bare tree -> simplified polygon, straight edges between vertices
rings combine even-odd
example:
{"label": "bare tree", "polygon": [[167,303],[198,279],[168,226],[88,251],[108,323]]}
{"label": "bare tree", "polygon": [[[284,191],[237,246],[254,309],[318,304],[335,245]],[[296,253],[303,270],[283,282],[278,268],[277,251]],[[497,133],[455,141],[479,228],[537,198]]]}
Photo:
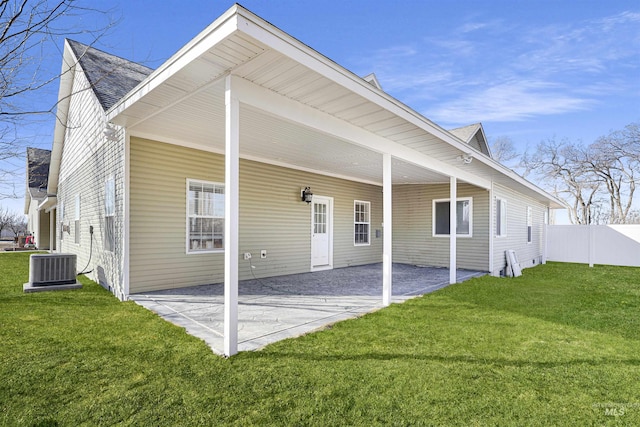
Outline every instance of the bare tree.
{"label": "bare tree", "polygon": [[10,212],[8,208],[0,206],[0,236],[2,235],[2,231],[9,228],[10,224],[14,221],[14,214]]}
{"label": "bare tree", "polygon": [[594,205],[597,201],[600,183],[593,175],[583,167],[581,156],[581,148],[567,141],[559,142],[551,140],[539,143],[534,154],[524,153],[521,162],[527,173],[533,176],[553,193],[557,197],[564,202],[569,214],[570,221],[574,224],[592,224]]}
{"label": "bare tree", "polygon": [[510,137],[506,136],[499,136],[492,140],[491,145],[491,150],[492,158],[497,161],[505,165],[509,162],[519,157],[519,154],[515,148],[513,141]]}
{"label": "bare tree", "polygon": [[[108,11],[102,11],[85,6],[82,0],[0,0],[0,162],[24,156],[27,137],[17,131],[40,116],[52,114],[56,108],[55,101],[47,105],[34,98],[31,94],[45,90],[60,77],[58,67],[50,68],[46,52],[54,52],[57,56],[63,38],[81,34],[83,38],[91,37],[91,45],[115,24]],[[11,183],[13,174],[4,162],[0,166],[0,184]],[[13,190],[0,191],[2,197],[10,197],[15,195]],[[86,28],[86,21],[94,22],[97,28]],[[89,20],[82,17],[94,18]]]}
{"label": "bare tree", "polygon": [[640,176],[640,126],[636,123],[632,123],[620,131],[615,131],[606,136],[600,137],[593,143],[587,146],[575,144],[565,141],[559,143],[552,140],[540,143],[533,154],[525,153],[522,159],[522,164],[528,173],[535,177],[561,199],[565,201],[571,223],[579,224],[606,223],[634,223],[638,221],[638,212],[634,210],[633,198]]}
{"label": "bare tree", "polygon": [[14,236],[18,236],[22,232],[27,232],[27,222],[24,215],[15,212],[11,221],[7,227],[13,232]]}

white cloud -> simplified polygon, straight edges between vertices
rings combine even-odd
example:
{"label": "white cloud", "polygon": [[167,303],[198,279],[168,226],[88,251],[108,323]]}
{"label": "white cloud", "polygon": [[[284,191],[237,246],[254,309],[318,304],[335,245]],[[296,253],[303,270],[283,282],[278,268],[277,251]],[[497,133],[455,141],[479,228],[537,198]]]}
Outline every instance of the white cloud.
{"label": "white cloud", "polygon": [[559,88],[545,82],[527,81],[515,81],[502,83],[472,92],[466,95],[435,106],[424,111],[425,115],[437,121],[452,124],[463,124],[475,121],[487,122],[492,121],[519,121],[536,116],[560,114],[575,111],[588,109],[593,105],[594,100],[565,93]]}
{"label": "white cloud", "polygon": [[359,61],[376,73],[384,89],[434,120],[462,124],[480,121],[520,121],[537,116],[554,115],[593,109],[602,102],[602,98],[615,94],[624,95],[630,91],[637,93],[639,86],[637,76],[640,71],[640,13],[626,12],[600,19],[559,25],[510,26],[499,21],[469,21],[460,25],[449,33],[429,34],[409,45],[382,49]]}

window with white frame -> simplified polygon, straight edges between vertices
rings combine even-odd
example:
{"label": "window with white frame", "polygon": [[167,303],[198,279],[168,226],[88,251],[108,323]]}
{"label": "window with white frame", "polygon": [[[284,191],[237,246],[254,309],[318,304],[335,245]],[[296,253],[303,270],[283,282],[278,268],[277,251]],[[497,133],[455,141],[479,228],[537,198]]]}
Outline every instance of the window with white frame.
{"label": "window with white frame", "polygon": [[[450,199],[440,199],[438,200],[433,200],[433,236],[449,236],[450,232]],[[456,212],[457,216],[456,235],[463,237],[472,237],[472,197],[458,198],[456,201]]]}
{"label": "window with white frame", "polygon": [[80,198],[80,194],[76,194],[75,199],[75,205],[74,228],[74,236],[75,242],[76,244],[80,244],[80,219],[81,211]]}
{"label": "window with white frame", "polygon": [[187,253],[196,253],[218,251],[224,249],[225,205],[224,184],[188,179],[187,184],[187,201],[188,205],[187,220]]}
{"label": "window with white frame", "polygon": [[354,245],[370,245],[370,202],[356,200],[354,203]]}
{"label": "window with white frame", "polygon": [[532,216],[532,207],[527,207],[527,243],[531,243],[532,241],[532,225],[533,221]]}
{"label": "window with white frame", "polygon": [[105,191],[104,202],[105,206],[104,229],[104,249],[113,252],[115,249],[115,178],[112,176],[105,181]]}
{"label": "window with white frame", "polygon": [[505,237],[507,234],[507,200],[500,198],[496,198],[495,208],[496,216],[496,226],[495,235],[498,237]]}

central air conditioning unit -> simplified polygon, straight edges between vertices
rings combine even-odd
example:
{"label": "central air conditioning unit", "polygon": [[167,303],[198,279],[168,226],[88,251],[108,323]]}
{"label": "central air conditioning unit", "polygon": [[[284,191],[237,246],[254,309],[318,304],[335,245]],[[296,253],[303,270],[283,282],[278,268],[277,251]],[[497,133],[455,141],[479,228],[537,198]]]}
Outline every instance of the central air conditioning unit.
{"label": "central air conditioning unit", "polygon": [[31,254],[30,259],[29,282],[23,285],[24,292],[31,292],[52,290],[75,289],[83,287],[76,279],[76,264],[77,256],[74,254],[62,254]]}

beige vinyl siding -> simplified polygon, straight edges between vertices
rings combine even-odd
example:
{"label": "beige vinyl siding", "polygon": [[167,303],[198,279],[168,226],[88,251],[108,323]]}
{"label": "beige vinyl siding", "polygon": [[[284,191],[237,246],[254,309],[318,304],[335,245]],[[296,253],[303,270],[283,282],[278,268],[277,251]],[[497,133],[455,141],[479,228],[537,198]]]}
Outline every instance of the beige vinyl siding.
{"label": "beige vinyl siding", "polygon": [[[435,185],[394,185],[393,190],[393,261],[401,263],[449,267],[449,237],[433,237],[432,219],[433,199],[449,199],[449,184],[437,184]],[[487,271],[489,264],[489,196],[486,190],[460,182],[457,189],[457,198],[472,197],[472,237],[463,237],[459,235],[457,239],[457,267]]]}
{"label": "beige vinyl siding", "polygon": [[[124,145],[122,138],[117,141],[107,141],[103,133],[105,122],[104,113],[93,92],[87,89],[89,85],[83,73],[79,71],[75,75],[75,79],[69,107],[69,115],[64,147],[60,167],[60,178],[57,195],[58,203],[64,203],[64,218],[56,217],[57,227],[61,222],[70,227],[68,232],[64,232],[64,238],[60,242],[60,229],[56,234],[58,252],[77,254],[77,268],[90,270],[89,277],[109,289],[118,297],[123,299],[125,294],[122,265],[123,265]],[[104,251],[104,188],[107,176],[114,176],[116,191],[115,241],[116,245],[114,252]],[[80,228],[80,244],[74,242],[75,197],[78,193],[81,197]],[[94,227],[93,240],[89,230],[90,226]]]}
{"label": "beige vinyl siding", "polygon": [[[381,261],[382,238],[375,238],[375,230],[381,228],[382,216],[382,193],[379,187],[241,159],[240,166],[240,280],[252,278],[251,264],[256,277],[266,277],[310,271],[311,227],[311,205],[300,201],[300,190],[309,185],[315,195],[332,197],[334,202],[333,216],[334,268]],[[169,144],[132,137],[130,145],[131,170],[130,175],[131,199],[130,293],[219,282],[224,280],[223,267],[224,253],[186,253],[186,179],[192,179],[224,183],[224,156]],[[372,237],[370,246],[353,246],[353,204],[355,199],[371,201],[371,219]],[[253,253],[251,262],[242,259],[243,252]],[[267,250],[267,259],[260,259],[260,250]]]}
{"label": "beige vinyl siding", "polygon": [[[494,185],[493,198],[498,197],[507,201],[507,232],[505,237],[494,237],[494,257],[492,274],[499,275],[501,270],[506,266],[505,250],[514,249],[522,268],[538,265],[541,261],[543,244],[543,230],[545,206],[512,190],[498,185]],[[527,207],[531,207],[533,223],[532,228],[532,242],[527,244]],[[495,236],[495,202],[492,217],[492,235]]]}
{"label": "beige vinyl siding", "polygon": [[44,211],[45,210],[40,210],[38,216],[38,229],[36,237],[35,235],[36,243],[38,249],[45,250],[49,250],[50,248],[49,239],[50,241],[50,214]]}

